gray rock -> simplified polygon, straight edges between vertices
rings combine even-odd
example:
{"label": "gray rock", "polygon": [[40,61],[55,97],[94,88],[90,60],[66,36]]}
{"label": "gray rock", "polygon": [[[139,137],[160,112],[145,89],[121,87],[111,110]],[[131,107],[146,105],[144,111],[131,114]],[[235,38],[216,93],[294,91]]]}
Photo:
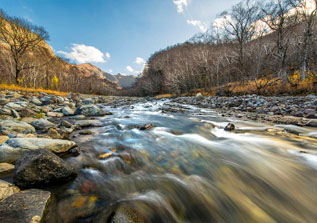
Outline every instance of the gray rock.
{"label": "gray rock", "polygon": [[0,114],[3,115],[11,115],[11,110],[8,108],[3,108],[1,109],[0,110]]}
{"label": "gray rock", "polygon": [[19,192],[20,190],[19,188],[12,184],[8,182],[1,180],[0,181],[0,202],[10,196],[14,194]]}
{"label": "gray rock", "polygon": [[231,123],[228,123],[226,127],[223,129],[226,131],[234,131],[235,129],[235,125]]}
{"label": "gray rock", "polygon": [[17,148],[12,147],[5,143],[4,143],[0,145],[0,162],[2,162],[14,164],[21,156],[24,153],[28,151],[27,149]]}
{"label": "gray rock", "polygon": [[98,127],[102,126],[102,122],[101,122],[98,120],[78,120],[80,121],[76,121],[75,124],[77,126],[82,127],[80,128],[93,127]]}
{"label": "gray rock", "polygon": [[33,97],[31,101],[31,103],[36,104],[34,105],[41,106],[42,104],[42,103],[38,98],[34,97]]}
{"label": "gray rock", "polygon": [[55,139],[39,138],[14,138],[7,140],[6,144],[10,146],[10,147],[23,149],[25,150],[29,150],[46,149],[52,152],[57,153],[63,153],[76,146],[76,143],[72,141],[66,140]]}
{"label": "gray rock", "polygon": [[22,155],[22,157],[16,162],[15,166],[14,175],[13,179],[15,184],[21,188],[42,187],[50,184],[61,183],[66,182],[75,178],[77,174],[76,170],[66,162],[54,154],[44,149],[38,149],[40,150],[30,151]]}
{"label": "gray rock", "polygon": [[11,109],[15,109],[13,110],[19,111],[25,108],[26,108],[28,103],[26,102],[10,102],[6,104],[5,107]]}
{"label": "gray rock", "polygon": [[64,115],[66,116],[70,116],[74,115],[75,111],[67,106],[63,108],[61,109],[63,110],[61,110]]}
{"label": "gray rock", "polygon": [[99,108],[95,105],[83,105],[76,109],[75,114],[78,115],[93,116],[97,116],[101,115],[101,109]]}
{"label": "gray rock", "polygon": [[16,193],[11,196],[0,202],[0,222],[7,223],[38,223],[42,222],[49,223],[56,223],[57,219],[54,217],[55,207],[55,200],[53,196],[50,192],[42,190],[34,189],[30,189],[32,190],[27,190]]}
{"label": "gray rock", "polygon": [[16,134],[20,133],[25,134],[35,133],[36,132],[34,127],[31,125],[25,122],[23,122],[12,120],[2,120],[4,121],[0,121],[0,133],[5,135],[12,134]]}
{"label": "gray rock", "polygon": [[55,124],[51,122],[46,119],[45,119],[41,118],[43,119],[38,119],[31,122],[30,124],[35,127],[36,130],[46,131],[50,128],[53,127],[55,127]]}
{"label": "gray rock", "polygon": [[86,98],[82,100],[82,103],[86,105],[93,104],[94,104],[94,100],[91,98]]}

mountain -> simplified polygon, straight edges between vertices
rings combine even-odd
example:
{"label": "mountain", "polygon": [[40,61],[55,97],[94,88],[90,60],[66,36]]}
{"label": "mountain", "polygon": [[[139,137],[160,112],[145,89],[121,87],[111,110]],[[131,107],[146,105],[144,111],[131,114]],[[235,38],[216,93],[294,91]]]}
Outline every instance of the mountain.
{"label": "mountain", "polygon": [[133,86],[136,81],[136,76],[132,75],[123,75],[119,73],[119,74],[113,76],[115,77],[117,81],[116,82],[119,87],[124,88],[128,88]]}

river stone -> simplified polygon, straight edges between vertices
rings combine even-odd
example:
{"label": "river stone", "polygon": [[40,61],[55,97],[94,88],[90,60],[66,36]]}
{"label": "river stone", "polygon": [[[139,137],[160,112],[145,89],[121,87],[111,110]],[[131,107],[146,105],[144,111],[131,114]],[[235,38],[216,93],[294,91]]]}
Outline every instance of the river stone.
{"label": "river stone", "polygon": [[55,202],[53,196],[50,192],[42,190],[34,189],[30,189],[16,193],[11,196],[0,202],[0,222],[7,223],[52,223],[57,222],[53,214],[55,207]]}
{"label": "river stone", "polygon": [[77,108],[75,112],[76,115],[94,116],[98,116],[101,115],[101,110],[95,105],[92,104],[88,105],[83,105]]}
{"label": "river stone", "polygon": [[[8,182],[1,180],[0,181],[0,202],[10,196],[14,194],[19,192],[20,190],[19,188],[12,184]],[[1,215],[0,217],[1,219]]]}
{"label": "river stone", "polygon": [[77,174],[76,170],[66,162],[60,158],[56,155],[49,151],[44,149],[38,149],[40,150],[31,151],[27,152],[21,156],[15,165],[14,175],[13,179],[15,184],[21,188],[42,187],[51,184],[66,182],[71,180],[75,178]]}
{"label": "river stone", "polygon": [[9,139],[6,143],[10,146],[17,149],[32,150],[42,149],[46,149],[52,152],[57,153],[63,153],[76,146],[76,143],[72,141],[66,140],[55,139],[39,138],[11,138],[13,139]]}
{"label": "river stone", "polygon": [[8,136],[0,136],[0,145],[6,142],[9,138]]}
{"label": "river stone", "polygon": [[27,108],[27,103],[25,102],[10,102],[6,104],[5,107],[11,109],[15,109],[13,110],[19,111],[25,108],[26,106]]}
{"label": "river stone", "polygon": [[28,151],[28,150],[20,148],[14,148],[5,143],[4,143],[0,145],[0,162],[3,162],[10,163],[14,164],[16,161],[23,153]]}
{"label": "river stone", "polygon": [[22,133],[23,134],[35,133],[36,132],[34,127],[31,125],[25,122],[18,121],[12,120],[3,120],[5,121],[0,121],[0,133],[5,135]]}
{"label": "river stone", "polygon": [[30,124],[35,127],[35,129],[44,131],[45,129],[45,131],[49,129],[50,128],[55,126],[55,124],[51,122],[46,119],[45,119],[41,118],[43,119],[38,119],[31,122]]}
{"label": "river stone", "polygon": [[36,104],[34,105],[41,106],[42,104],[42,103],[38,98],[34,97],[33,97],[31,101],[31,103]]}
{"label": "river stone", "polygon": [[80,121],[76,121],[75,124],[77,126],[82,127],[80,128],[93,127],[98,127],[102,126],[102,122],[101,122],[98,120],[78,120]]}
{"label": "river stone", "polygon": [[14,165],[7,163],[0,163],[0,177],[2,176],[6,176],[13,173],[14,169]]}
{"label": "river stone", "polygon": [[73,110],[67,106],[63,108],[62,108],[61,112],[66,116],[70,116],[74,115],[74,110]]}
{"label": "river stone", "polygon": [[86,98],[82,100],[82,103],[86,105],[93,104],[94,104],[94,102],[92,98]]}

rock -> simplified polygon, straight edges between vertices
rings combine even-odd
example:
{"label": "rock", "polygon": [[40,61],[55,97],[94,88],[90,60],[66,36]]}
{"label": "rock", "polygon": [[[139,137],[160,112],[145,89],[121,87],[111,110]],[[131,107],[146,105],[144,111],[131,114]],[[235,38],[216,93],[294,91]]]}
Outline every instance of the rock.
{"label": "rock", "polygon": [[53,139],[62,139],[62,137],[58,132],[56,129],[52,128],[50,128],[47,134],[47,135]]}
{"label": "rock", "polygon": [[45,96],[40,99],[40,100],[42,103],[42,105],[48,105],[54,103],[54,101],[52,97],[48,96]]}
{"label": "rock", "polygon": [[201,100],[203,97],[201,93],[197,93],[196,95],[196,99]]}
{"label": "rock", "polygon": [[30,150],[46,149],[52,152],[57,153],[62,153],[66,152],[72,148],[76,146],[76,143],[72,141],[66,140],[55,139],[39,138],[12,138],[14,139],[9,139],[6,143],[10,146],[17,149]]}
{"label": "rock", "polygon": [[9,100],[4,98],[0,98],[0,105],[4,105],[10,102],[9,101]]}
{"label": "rock", "polygon": [[21,118],[19,114],[16,110],[12,109],[11,110],[11,116],[17,119],[20,119]]}
{"label": "rock", "polygon": [[11,115],[11,110],[7,108],[3,108],[1,109],[0,110],[0,114],[3,115]]}
{"label": "rock", "polygon": [[36,112],[31,109],[27,108],[26,108],[24,109],[23,109],[20,111],[19,112],[22,117],[28,117],[40,115],[39,112]]}
{"label": "rock", "polygon": [[4,143],[0,145],[0,162],[10,163],[14,164],[19,157],[25,152],[29,150],[19,148],[17,149],[12,147],[5,143]]}
{"label": "rock", "polygon": [[98,120],[78,120],[80,121],[76,121],[75,124],[77,126],[82,127],[80,128],[93,127],[101,127],[102,125],[102,123]]}
{"label": "rock", "polygon": [[234,131],[235,129],[235,125],[231,123],[230,123],[223,129],[226,131]]}
{"label": "rock", "polygon": [[315,113],[315,109],[305,109],[304,112],[306,115],[313,114]]}
{"label": "rock", "polygon": [[94,104],[94,100],[91,98],[86,98],[82,100],[82,103],[87,105],[92,104]]}
{"label": "rock", "polygon": [[31,151],[24,153],[15,164],[14,175],[13,179],[15,184],[21,188],[41,187],[58,183],[63,183],[71,180],[75,178],[77,174],[76,170],[66,162],[60,158],[56,155],[49,151],[44,149],[38,149],[40,150]]}
{"label": "rock", "polygon": [[7,223],[39,223],[43,222],[47,223],[51,223],[58,222],[54,216],[55,208],[55,200],[51,192],[35,189],[30,189],[32,190],[27,190],[16,193],[11,196],[0,202],[0,222]]}
{"label": "rock", "polygon": [[140,131],[141,129],[142,131],[151,129],[155,127],[153,124],[145,124],[144,126],[140,127]]}
{"label": "rock", "polygon": [[0,136],[0,145],[6,142],[9,138],[8,136]]}
{"label": "rock", "polygon": [[6,176],[12,174],[14,170],[14,165],[7,163],[0,163],[0,177]]}
{"label": "rock", "polygon": [[5,135],[21,133],[24,134],[35,133],[35,128],[31,125],[25,122],[21,122],[13,120],[3,120],[5,121],[0,121],[0,133]]}
{"label": "rock", "polygon": [[278,111],[279,111],[280,108],[278,106],[274,106],[269,110],[274,113]]}
{"label": "rock", "polygon": [[6,104],[5,107],[11,109],[15,109],[13,110],[19,111],[27,107],[27,103],[25,102],[10,102]]}
{"label": "rock", "polygon": [[62,120],[61,125],[62,126],[66,127],[67,128],[71,128],[73,125],[69,122],[65,120]]}
{"label": "rock", "polygon": [[82,135],[91,135],[94,133],[92,131],[88,130],[82,130],[84,131],[80,131],[79,134]]}
{"label": "rock", "polygon": [[306,126],[312,127],[316,127],[317,129],[317,120],[315,119],[311,119],[313,120],[309,120],[306,124]]}
{"label": "rock", "polygon": [[49,117],[55,117],[60,118],[64,116],[63,113],[57,112],[47,112],[46,116],[47,115]]}
{"label": "rock", "polygon": [[42,104],[42,103],[38,98],[34,97],[33,97],[31,101],[31,103],[36,104],[34,105],[41,106]]}
{"label": "rock", "polygon": [[31,122],[30,124],[35,127],[36,130],[46,131],[50,128],[55,127],[55,124],[51,122],[46,119],[42,118],[43,119],[38,119]]}
{"label": "rock", "polygon": [[101,111],[100,108],[99,108],[95,105],[83,105],[76,109],[75,114],[78,115],[93,116],[97,116],[101,115]]}
{"label": "rock", "polygon": [[62,108],[61,112],[66,116],[69,116],[74,115],[75,111],[74,113],[74,110],[73,110],[67,106],[63,108]]}
{"label": "rock", "polygon": [[[0,180],[0,202],[10,196],[14,194],[19,192],[20,190],[19,188],[12,184],[2,180]],[[1,215],[0,218],[1,220]]]}

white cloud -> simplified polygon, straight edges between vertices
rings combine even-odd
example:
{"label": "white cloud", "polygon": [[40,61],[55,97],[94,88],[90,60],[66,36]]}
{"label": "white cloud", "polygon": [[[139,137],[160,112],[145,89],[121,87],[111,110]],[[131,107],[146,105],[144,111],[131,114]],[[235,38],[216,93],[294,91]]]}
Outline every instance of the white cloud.
{"label": "white cloud", "polygon": [[59,51],[56,53],[63,54],[66,58],[78,63],[104,63],[107,61],[104,59],[105,55],[100,50],[92,46],[88,46],[83,44],[72,44],[71,51],[72,52]]}
{"label": "white cloud", "polygon": [[110,58],[111,56],[109,52],[108,52],[105,54],[106,58]]}
{"label": "white cloud", "polygon": [[127,66],[126,69],[128,71],[131,73],[138,74],[142,72],[140,71],[138,71],[134,69],[130,66]]}
{"label": "white cloud", "polygon": [[135,61],[135,63],[140,64],[144,64],[145,62],[145,60],[143,58],[139,57],[137,57]]}
{"label": "white cloud", "polygon": [[173,0],[173,2],[177,7],[177,12],[179,13],[183,13],[184,11],[184,7],[188,6],[189,0]]}
{"label": "white cloud", "polygon": [[114,71],[112,69],[108,69],[107,71],[106,69],[106,72],[111,73]]}
{"label": "white cloud", "polygon": [[203,32],[206,32],[208,28],[206,28],[208,27],[199,20],[187,20],[187,23],[191,25],[196,26]]}

